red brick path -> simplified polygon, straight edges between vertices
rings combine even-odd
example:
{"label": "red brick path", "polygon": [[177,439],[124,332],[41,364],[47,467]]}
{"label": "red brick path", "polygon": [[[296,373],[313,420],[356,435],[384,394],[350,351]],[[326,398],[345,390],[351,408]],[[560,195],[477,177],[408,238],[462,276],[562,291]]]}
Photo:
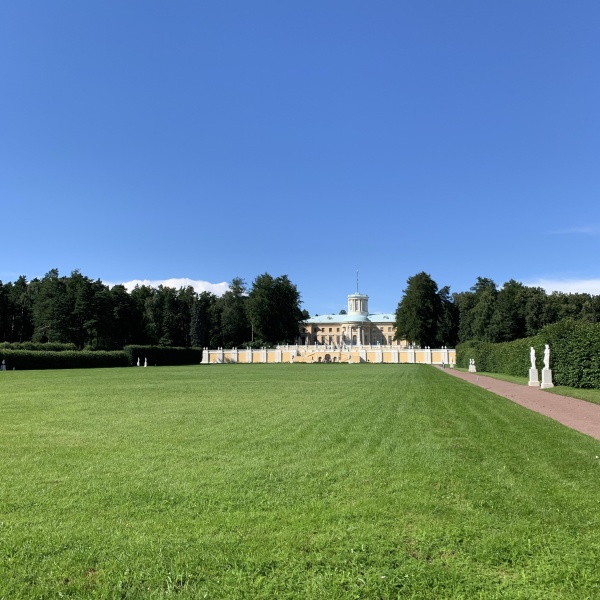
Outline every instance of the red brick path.
{"label": "red brick path", "polygon": [[600,405],[560,395],[552,394],[538,388],[503,381],[473,373],[464,372],[449,368],[443,369],[444,372],[491,391],[529,409],[547,416],[573,429],[600,440]]}

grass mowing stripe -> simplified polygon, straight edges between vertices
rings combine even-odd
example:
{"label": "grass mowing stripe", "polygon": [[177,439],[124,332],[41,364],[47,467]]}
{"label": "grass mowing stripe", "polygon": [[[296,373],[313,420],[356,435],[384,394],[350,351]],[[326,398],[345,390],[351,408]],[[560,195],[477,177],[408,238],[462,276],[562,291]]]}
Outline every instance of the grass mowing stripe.
{"label": "grass mowing stripe", "polygon": [[176,592],[183,597],[380,598],[529,598],[594,597],[599,590],[598,559],[600,444],[495,395],[421,365],[225,365],[221,366],[85,371],[6,372],[0,380],[0,597],[164,597]]}

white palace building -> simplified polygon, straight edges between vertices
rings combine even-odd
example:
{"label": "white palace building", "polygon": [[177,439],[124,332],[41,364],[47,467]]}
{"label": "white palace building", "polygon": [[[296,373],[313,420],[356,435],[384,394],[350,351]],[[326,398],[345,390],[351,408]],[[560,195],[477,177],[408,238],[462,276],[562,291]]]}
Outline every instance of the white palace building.
{"label": "white palace building", "polygon": [[319,344],[339,346],[356,345],[382,345],[397,346],[402,345],[394,340],[394,329],[395,315],[391,313],[380,313],[370,314],[368,310],[368,295],[357,293],[348,296],[348,309],[346,314],[324,315],[312,317],[300,323],[300,344]]}
{"label": "white palace building", "polygon": [[274,349],[219,348],[215,350],[203,348],[202,364],[243,363],[355,363],[371,362],[376,363],[412,363],[446,365],[453,367],[456,361],[455,350],[443,347],[438,349],[424,348],[416,348],[394,338],[395,313],[380,313],[370,314],[368,310],[368,296],[357,292],[348,296],[348,310],[346,314],[322,315],[309,318],[299,323],[299,335],[297,344],[279,346]]}

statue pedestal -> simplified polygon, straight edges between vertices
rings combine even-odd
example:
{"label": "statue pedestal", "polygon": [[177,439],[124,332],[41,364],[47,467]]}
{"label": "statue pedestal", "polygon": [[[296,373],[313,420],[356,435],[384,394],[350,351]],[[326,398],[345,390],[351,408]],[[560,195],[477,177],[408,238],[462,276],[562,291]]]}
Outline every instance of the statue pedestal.
{"label": "statue pedestal", "polygon": [[541,386],[539,386],[543,389],[555,387],[552,381],[552,373],[551,369],[547,369],[545,367],[542,371],[542,379]]}
{"label": "statue pedestal", "polygon": [[528,386],[535,387],[539,387],[540,383],[539,384],[538,369],[536,368],[530,368],[529,373],[529,379]]}
{"label": "statue pedestal", "polygon": [[470,364],[468,368],[468,372],[473,373],[477,372],[476,371],[476,366],[474,364]]}

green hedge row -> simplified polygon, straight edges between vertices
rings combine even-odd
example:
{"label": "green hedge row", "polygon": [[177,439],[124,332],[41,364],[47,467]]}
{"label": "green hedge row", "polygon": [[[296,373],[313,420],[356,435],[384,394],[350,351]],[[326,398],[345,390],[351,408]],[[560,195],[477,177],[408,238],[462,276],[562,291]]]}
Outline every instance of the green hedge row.
{"label": "green hedge row", "polygon": [[177,365],[200,364],[202,356],[202,348],[196,348],[171,347],[155,346],[147,346],[132,345],[125,346],[123,350],[126,354],[128,358],[128,363],[133,366],[137,364],[138,358],[142,366],[147,358],[148,366],[168,366]]}
{"label": "green hedge row", "polygon": [[495,373],[502,373],[524,377],[528,376],[528,371],[530,367],[530,346],[534,346],[538,357],[543,356],[543,344],[541,353],[537,346],[538,342],[533,338],[525,338],[516,341],[496,344],[484,342],[469,341],[458,345],[456,362],[459,367],[468,368],[470,358],[475,359],[477,370]]}
{"label": "green hedge row", "polygon": [[535,336],[506,343],[495,344],[472,341],[457,345],[457,366],[467,368],[470,358],[474,358],[478,371],[502,373],[516,376],[527,377],[530,366],[530,347],[534,347],[536,351],[537,368],[541,370],[543,366],[544,345],[549,344],[551,351],[550,366],[555,384],[579,388],[591,388],[600,389],[600,324],[569,320],[565,320],[546,327]]}
{"label": "green hedge row", "polygon": [[551,362],[550,366],[553,371],[555,384],[581,388],[591,388],[600,389],[600,323],[589,323],[569,320],[556,323],[548,326],[537,336],[541,338],[542,344],[549,344],[551,351]]}
{"label": "green hedge row", "polygon": [[124,367],[137,365],[138,357],[142,366],[146,358],[149,366],[200,364],[203,351],[199,348],[179,348],[148,346],[127,346],[121,351],[80,351],[72,350],[50,351],[14,349],[14,345],[9,348],[0,347],[0,361],[4,359],[7,371],[13,369],[22,370],[88,368]]}
{"label": "green hedge row", "polygon": [[128,366],[128,358],[126,353],[122,351],[63,351],[9,350],[2,348],[0,352],[0,360],[5,360],[6,370],[31,370],[58,369],[91,368],[124,367]]}
{"label": "green hedge row", "polygon": [[11,343],[7,342],[2,342],[0,345],[0,350],[21,350],[44,351],[58,352],[63,351],[76,351],[77,349],[76,345],[72,343],[51,343],[29,342],[15,342]]}

